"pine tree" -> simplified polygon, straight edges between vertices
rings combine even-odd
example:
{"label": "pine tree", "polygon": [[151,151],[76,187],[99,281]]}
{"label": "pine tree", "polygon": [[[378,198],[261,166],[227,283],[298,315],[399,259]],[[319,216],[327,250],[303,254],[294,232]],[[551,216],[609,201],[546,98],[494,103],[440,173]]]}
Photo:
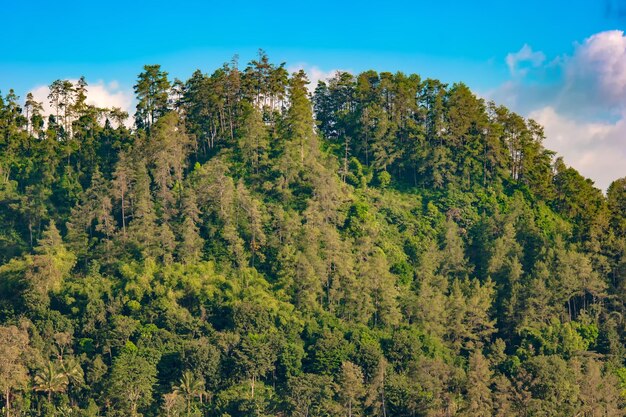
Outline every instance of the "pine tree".
{"label": "pine tree", "polygon": [[467,376],[467,384],[466,405],[463,410],[462,415],[474,417],[491,417],[493,414],[492,395],[491,391],[492,373],[489,366],[489,361],[485,358],[480,350],[477,350],[470,355],[469,362],[469,368]]}
{"label": "pine tree", "polygon": [[341,373],[339,379],[339,393],[344,405],[344,407],[348,417],[351,417],[358,414],[361,406],[361,401],[365,394],[364,379],[361,369],[356,365],[351,362],[347,361],[341,365]]}
{"label": "pine tree", "polygon": [[160,65],[146,65],[143,72],[139,74],[137,84],[133,87],[138,99],[137,110],[135,115],[137,127],[149,129],[155,122],[169,110],[168,100],[169,90],[171,85],[167,77],[168,73],[161,70]]}
{"label": "pine tree", "polygon": [[304,174],[305,167],[314,164],[318,151],[318,144],[314,129],[315,124],[306,86],[308,82],[305,72],[301,69],[298,73],[294,73],[289,82],[288,99],[290,104],[284,119],[284,131],[285,139],[282,156],[278,166],[279,172],[283,175],[286,187],[295,182]]}
{"label": "pine tree", "polygon": [[32,258],[32,263],[30,263],[24,277],[26,285],[24,296],[27,306],[34,309],[39,310],[47,308],[49,301],[49,293],[59,291],[63,282],[68,276],[76,261],[75,255],[68,251],[63,242],[60,234],[55,224],[51,221],[42,236],[34,250],[35,254]]}
{"label": "pine tree", "polygon": [[183,191],[182,206],[182,216],[183,220],[179,227],[179,241],[177,249],[177,256],[179,260],[188,263],[195,263],[201,258],[204,241],[200,235],[199,231],[200,217],[201,213],[197,205],[195,193],[192,188],[187,188]]}

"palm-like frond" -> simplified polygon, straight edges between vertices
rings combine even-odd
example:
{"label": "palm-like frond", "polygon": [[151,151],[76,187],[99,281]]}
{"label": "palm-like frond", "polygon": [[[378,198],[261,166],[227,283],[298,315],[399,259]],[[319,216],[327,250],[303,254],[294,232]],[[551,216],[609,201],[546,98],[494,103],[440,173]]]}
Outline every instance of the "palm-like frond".
{"label": "palm-like frond", "polygon": [[187,415],[189,416],[191,412],[191,404],[195,397],[199,397],[201,398],[205,391],[204,388],[204,381],[200,378],[196,377],[191,371],[185,371],[183,375],[179,381],[179,385],[174,388],[174,393],[181,395],[185,399],[187,407]]}
{"label": "palm-like frond", "polygon": [[83,370],[78,361],[74,357],[64,361],[62,366],[62,370],[66,377],[68,382],[68,384],[72,384],[74,386],[81,386],[84,382],[84,374]]}
{"label": "palm-like frond", "polygon": [[201,379],[197,377],[190,371],[185,371],[183,375],[179,381],[179,385],[174,388],[174,391],[186,398],[193,398],[202,395],[204,392],[204,383]]}
{"label": "palm-like frond", "polygon": [[47,366],[36,373],[34,379],[34,390],[40,392],[45,392],[48,394],[48,398],[51,399],[52,393],[61,392],[65,391],[69,382],[67,376],[63,370],[53,362],[49,361]]}

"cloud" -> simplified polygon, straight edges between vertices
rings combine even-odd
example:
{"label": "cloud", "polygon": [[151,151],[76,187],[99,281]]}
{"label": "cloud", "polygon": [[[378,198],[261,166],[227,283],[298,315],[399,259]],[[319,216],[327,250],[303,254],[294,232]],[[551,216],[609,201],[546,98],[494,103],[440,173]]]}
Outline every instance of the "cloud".
{"label": "cloud", "polygon": [[352,72],[348,70],[334,69],[325,71],[316,66],[312,66],[305,64],[298,64],[287,68],[290,73],[296,72],[300,70],[304,70],[310,82],[308,86],[309,92],[313,92],[317,86],[319,81],[325,81],[331,78],[339,71]]}
{"label": "cloud", "polygon": [[606,109],[612,109],[617,106],[621,108],[626,107],[626,38],[623,32],[616,30],[598,33],[586,39],[582,45],[578,45],[572,57],[566,57],[563,65],[564,69],[565,87],[564,95],[573,95],[587,100],[592,99],[592,105],[601,106]]}
{"label": "cloud", "polygon": [[606,190],[613,180],[626,175],[625,160],[626,162],[626,120],[622,118],[615,122],[587,122],[574,119],[560,114],[553,108],[549,106],[531,112],[528,116],[544,126],[547,139],[546,146],[564,156],[567,163],[577,169],[582,175],[592,179],[600,189]]}
{"label": "cloud", "polygon": [[[108,83],[100,80],[95,83],[87,86],[87,104],[93,105],[100,108],[107,108],[118,107],[132,115],[133,92],[122,89],[117,81],[112,81]],[[45,115],[53,114],[54,110],[50,104],[48,97],[49,93],[48,86],[43,85],[32,88],[31,92],[37,101],[42,102]],[[69,80],[74,84],[79,80]]]}
{"label": "cloud", "polygon": [[546,58],[542,52],[534,52],[528,44],[526,44],[517,52],[508,54],[506,58],[506,62],[512,76],[523,76],[528,73],[529,69],[523,66],[530,64],[530,66],[535,68],[542,65]]}
{"label": "cloud", "polygon": [[566,162],[594,181],[599,188],[606,189],[612,180],[626,176],[626,95],[626,37],[622,31],[607,31],[598,33],[575,45],[572,54],[565,54],[548,61],[543,53],[534,51],[527,44],[515,53],[508,54],[505,60],[511,73],[511,79],[486,96],[526,116],[536,120],[545,127],[547,148],[555,150],[564,157]]}

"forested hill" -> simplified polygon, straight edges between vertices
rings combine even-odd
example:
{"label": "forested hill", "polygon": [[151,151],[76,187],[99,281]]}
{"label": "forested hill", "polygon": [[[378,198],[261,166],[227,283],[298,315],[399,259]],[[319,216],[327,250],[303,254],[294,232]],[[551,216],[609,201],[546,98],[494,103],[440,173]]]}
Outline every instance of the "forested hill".
{"label": "forested hill", "polygon": [[230,62],[209,75],[197,70],[187,81],[171,80],[158,65],[145,66],[136,83],[137,108],[133,129],[121,109],[101,109],[87,104],[87,82],[55,81],[50,86],[51,113],[48,117],[30,94],[23,103],[12,91],[0,100],[0,393],[4,416],[386,416],[624,416],[626,404],[625,322],[626,292],[626,178],[613,182],[606,195],[542,145],[543,131],[537,123],[477,97],[463,84],[448,85],[413,74],[364,72],[356,76],[342,71],[310,92],[305,72],[291,74],[262,54],[243,69]]}

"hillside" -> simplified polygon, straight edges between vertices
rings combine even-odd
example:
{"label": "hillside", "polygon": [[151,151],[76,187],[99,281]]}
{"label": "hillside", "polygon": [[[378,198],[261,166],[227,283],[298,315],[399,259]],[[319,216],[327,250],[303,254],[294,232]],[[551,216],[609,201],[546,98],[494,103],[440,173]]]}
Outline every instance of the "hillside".
{"label": "hillside", "polygon": [[243,69],[230,62],[209,75],[197,70],[187,81],[171,80],[159,65],[146,65],[134,86],[138,104],[132,129],[121,109],[98,109],[86,103],[87,82],[54,81],[50,87],[51,116],[29,95],[23,103],[12,91],[0,100],[0,392],[6,416],[443,416],[624,416],[626,407],[626,179],[615,180],[605,195],[543,145],[543,127],[501,106],[480,99],[463,83],[449,85],[414,74],[365,72],[357,75],[340,72],[310,92],[305,72],[291,74],[262,54]]}

